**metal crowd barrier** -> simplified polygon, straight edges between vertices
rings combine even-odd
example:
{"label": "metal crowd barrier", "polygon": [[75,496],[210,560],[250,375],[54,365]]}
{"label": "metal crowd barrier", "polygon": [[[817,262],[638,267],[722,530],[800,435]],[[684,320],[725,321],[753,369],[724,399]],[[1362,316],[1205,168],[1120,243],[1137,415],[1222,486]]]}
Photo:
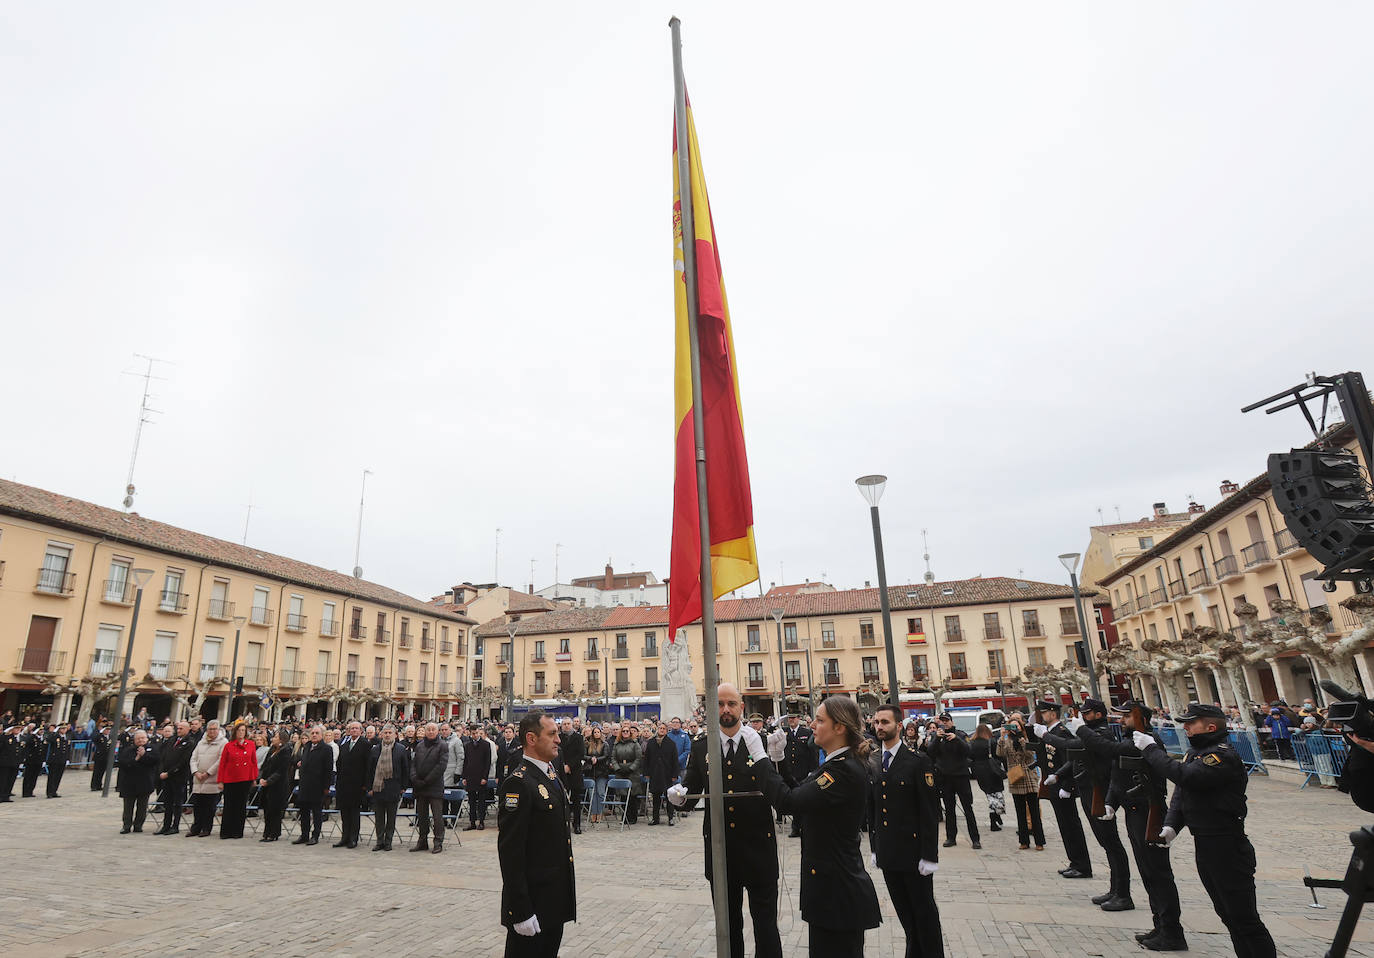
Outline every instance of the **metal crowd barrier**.
{"label": "metal crowd barrier", "polygon": [[[1248,774],[1260,773],[1268,775],[1268,770],[1265,766],[1257,737],[1254,732],[1244,729],[1232,729],[1229,734],[1229,742],[1236,751],[1244,764]],[[1155,727],[1168,754],[1180,757],[1186,754],[1188,747],[1187,737],[1181,726],[1171,723],[1165,723]]]}
{"label": "metal crowd barrier", "polygon": [[1292,744],[1300,769],[1305,775],[1300,789],[1306,787],[1314,777],[1332,780],[1321,784],[1334,784],[1343,772],[1348,753],[1348,744],[1343,736],[1334,736],[1319,732],[1310,733],[1294,730],[1292,734]]}

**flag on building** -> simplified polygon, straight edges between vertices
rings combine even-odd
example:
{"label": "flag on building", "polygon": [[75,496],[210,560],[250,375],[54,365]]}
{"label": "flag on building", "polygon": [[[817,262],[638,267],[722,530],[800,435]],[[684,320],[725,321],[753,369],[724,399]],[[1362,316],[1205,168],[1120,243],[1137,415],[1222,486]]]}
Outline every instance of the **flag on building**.
{"label": "flag on building", "polygon": [[[753,528],[752,502],[732,334],[716,239],[689,101],[686,109],[689,153],[688,164],[693,218],[702,405],[706,462],[712,589],[714,599],[759,579]],[[675,387],[675,468],[669,590],[669,640],[674,640],[678,628],[697,620],[702,615],[701,544],[695,447],[687,281],[683,230],[677,130],[675,125],[673,165],[674,205],[676,346]]]}

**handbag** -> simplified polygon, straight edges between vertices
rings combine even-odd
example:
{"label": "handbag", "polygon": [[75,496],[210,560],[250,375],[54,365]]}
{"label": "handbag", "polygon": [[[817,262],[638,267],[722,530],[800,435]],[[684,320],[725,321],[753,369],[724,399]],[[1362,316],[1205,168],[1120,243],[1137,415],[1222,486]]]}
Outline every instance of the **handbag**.
{"label": "handbag", "polygon": [[1026,770],[1024,765],[1017,764],[1010,766],[1007,770],[1007,780],[1009,785],[1014,785],[1020,782],[1026,775]]}

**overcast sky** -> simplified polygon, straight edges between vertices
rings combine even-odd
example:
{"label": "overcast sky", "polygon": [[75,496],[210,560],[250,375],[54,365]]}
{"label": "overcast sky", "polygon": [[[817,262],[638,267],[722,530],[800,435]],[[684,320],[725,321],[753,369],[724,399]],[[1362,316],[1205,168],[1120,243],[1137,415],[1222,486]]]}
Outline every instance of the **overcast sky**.
{"label": "overcast sky", "polygon": [[876,578],[867,512],[852,479],[870,471],[891,476],[882,505],[890,581],[919,579],[924,527],[939,579],[998,574],[1064,581],[1056,553],[1084,548],[1089,524],[1147,515],[1151,502],[1216,504],[1218,483],[1263,472],[1266,454],[1310,439],[1298,413],[1240,416],[1239,407],[1318,372],[1360,369],[1371,375],[1373,96],[1368,52],[1374,9],[1360,3],[890,5],[776,4],[178,4],[9,4],[0,10],[0,290],[6,417],[0,475],[116,508],[120,504],[142,389],[135,352],[165,360],[135,474],[140,514],[237,541],[251,500],[250,544],[342,571],[352,567],[361,471],[371,468],[361,551],[366,577],[420,596],[492,576],[498,526],[501,581],[550,585],[558,542],[561,578],[599,573],[604,563],[667,575],[673,466],[670,13],[684,16],[685,61],[733,316],[763,582],[823,577],[842,588]]}

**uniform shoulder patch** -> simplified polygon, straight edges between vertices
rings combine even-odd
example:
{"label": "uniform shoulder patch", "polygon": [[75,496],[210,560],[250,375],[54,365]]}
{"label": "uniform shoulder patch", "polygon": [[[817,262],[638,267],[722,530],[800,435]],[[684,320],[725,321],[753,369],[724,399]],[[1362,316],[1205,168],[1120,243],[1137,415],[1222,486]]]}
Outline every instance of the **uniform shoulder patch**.
{"label": "uniform shoulder patch", "polygon": [[520,794],[517,792],[507,792],[504,797],[504,807],[512,809],[518,808],[520,801]]}
{"label": "uniform shoulder patch", "polygon": [[1220,757],[1215,754],[1207,754],[1202,759],[1202,764],[1210,766],[1218,766],[1222,763]]}
{"label": "uniform shoulder patch", "polygon": [[825,789],[834,784],[834,778],[828,771],[823,773],[817,778],[817,782],[820,788]]}
{"label": "uniform shoulder patch", "polygon": [[935,783],[934,778],[934,774],[930,772],[926,772],[924,777],[926,785],[933,788]]}

